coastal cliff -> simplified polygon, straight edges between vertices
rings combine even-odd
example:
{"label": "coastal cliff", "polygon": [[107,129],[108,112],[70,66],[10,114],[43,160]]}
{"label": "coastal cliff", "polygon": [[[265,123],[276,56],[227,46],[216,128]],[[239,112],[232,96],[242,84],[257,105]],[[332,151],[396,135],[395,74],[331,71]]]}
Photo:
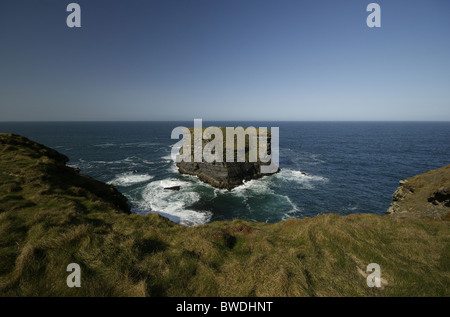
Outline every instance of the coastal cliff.
{"label": "coastal cliff", "polygon": [[[272,173],[261,173],[261,167],[271,163],[264,163],[258,158],[256,162],[249,161],[249,153],[250,147],[248,138],[246,138],[244,147],[245,153],[245,162],[237,162],[237,145],[236,147],[237,140],[234,141],[234,162],[227,162],[226,157],[226,139],[224,138],[222,143],[223,151],[222,162],[215,161],[210,163],[205,161],[199,162],[194,162],[194,141],[191,142],[191,154],[189,162],[177,162],[176,165],[180,173],[197,176],[202,181],[209,184],[214,187],[218,188],[231,190],[247,181],[278,173],[279,169]],[[267,141],[268,153],[270,156],[271,142],[271,133],[267,130]],[[202,139],[202,150],[211,139]],[[226,135],[225,128],[221,127],[222,135]],[[194,135],[194,128],[189,128],[191,135]],[[257,138],[259,137],[259,130],[256,130]],[[179,151],[182,153],[183,148]]]}
{"label": "coastal cliff", "polygon": [[[239,220],[215,222],[199,226],[184,227],[156,214],[141,215],[130,213],[126,198],[113,187],[94,180],[65,165],[68,158],[51,149],[20,136],[0,133],[0,296],[353,296],[450,296],[450,230],[445,188],[449,187],[448,167],[418,176],[414,181],[409,180],[415,195],[424,196],[426,202],[419,198],[420,203],[442,207],[441,217],[424,218],[400,216],[416,212],[400,213],[396,212],[392,215],[354,214],[347,216],[324,214],[313,218],[291,219],[272,224]],[[68,273],[65,269],[70,262],[81,266],[81,288],[69,288],[66,284]],[[369,288],[366,283],[368,263],[378,263],[381,269],[381,288]],[[411,209],[416,204],[413,196],[407,193],[396,202],[405,209],[412,198]]]}
{"label": "coastal cliff", "polygon": [[435,170],[431,170],[423,174],[419,175],[400,181],[400,185],[393,195],[393,201],[388,208],[387,213],[404,216],[416,216],[440,219],[446,216],[449,210],[450,204],[450,164],[441,168]]}
{"label": "coastal cliff", "polygon": [[80,174],[78,169],[71,168],[65,165],[69,160],[65,155],[45,146],[29,140],[25,137],[13,134],[0,134],[0,148],[2,153],[0,179],[0,192],[3,196],[0,205],[0,212],[19,209],[25,206],[35,207],[43,203],[49,204],[51,202],[67,207],[71,205],[77,210],[82,210],[86,211],[91,208],[98,209],[113,209],[118,212],[130,213],[130,208],[125,197],[112,186],[107,185],[88,176]]}

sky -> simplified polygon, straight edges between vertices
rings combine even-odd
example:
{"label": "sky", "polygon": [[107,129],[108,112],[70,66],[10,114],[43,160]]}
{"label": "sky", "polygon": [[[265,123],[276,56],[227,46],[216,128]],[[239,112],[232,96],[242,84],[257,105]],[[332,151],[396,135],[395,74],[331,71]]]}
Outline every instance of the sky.
{"label": "sky", "polygon": [[276,121],[450,121],[450,0],[402,0],[376,1],[381,7],[381,28],[369,28],[366,23],[368,0],[119,0],[78,0],[81,10],[81,28],[69,28],[66,23],[68,0],[0,0],[0,121],[115,121],[192,120],[199,117],[205,120]]}

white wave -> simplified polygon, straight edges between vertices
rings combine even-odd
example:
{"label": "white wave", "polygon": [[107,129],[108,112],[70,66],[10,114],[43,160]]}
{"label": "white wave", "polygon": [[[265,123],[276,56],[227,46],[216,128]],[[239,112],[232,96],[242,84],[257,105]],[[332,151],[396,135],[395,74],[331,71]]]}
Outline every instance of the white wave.
{"label": "white wave", "polygon": [[170,153],[169,155],[163,156],[160,158],[166,161],[167,162],[172,161],[172,158]]}
{"label": "white wave", "polygon": [[315,162],[322,163],[320,164],[326,163],[325,160],[318,158],[322,156],[321,154],[314,154],[309,157]]}
{"label": "white wave", "polygon": [[[294,214],[299,211],[298,206],[286,195],[282,195],[275,192],[270,186],[272,180],[271,176],[267,176],[259,179],[251,180],[246,182],[242,185],[235,188],[229,193],[237,195],[243,198],[248,210],[258,212],[258,210],[248,204],[247,199],[249,197],[262,197],[268,195],[273,199],[277,199],[277,197],[281,199],[280,204],[286,208],[291,208],[285,212],[284,218],[288,218],[292,214]],[[285,201],[285,203],[282,202]]]}
{"label": "white wave", "polygon": [[113,143],[105,143],[103,144],[98,144],[93,146],[95,147],[106,148],[111,147],[116,145]]}
{"label": "white wave", "polygon": [[120,164],[124,162],[125,161],[119,160],[117,161],[91,161],[91,163],[96,164]]}
{"label": "white wave", "polygon": [[[189,209],[190,206],[200,200],[200,194],[196,192],[193,187],[195,185],[189,182],[171,178],[162,180],[154,181],[148,184],[142,193],[143,201],[140,202],[140,207],[151,209],[153,212],[157,212],[163,215],[166,214],[169,219],[179,219],[179,223],[185,225],[198,225],[208,222],[212,215],[212,213],[208,211],[197,211]],[[168,190],[163,188],[175,186],[180,186],[180,190]]]}
{"label": "white wave", "polygon": [[132,142],[130,143],[124,143],[120,144],[121,149],[122,148],[133,147],[140,147],[138,148],[147,147],[152,147],[157,146],[162,144],[158,142]]}
{"label": "white wave", "polygon": [[246,195],[249,191],[253,194],[272,194],[273,190],[269,188],[269,182],[267,182],[265,178],[261,178],[259,179],[255,179],[248,181],[244,181],[243,184],[232,189],[230,193],[232,193],[240,195]]}
{"label": "white wave", "polygon": [[174,163],[172,164],[171,164],[169,168],[166,170],[172,173],[178,174],[178,169],[175,163]]}
{"label": "white wave", "polygon": [[319,176],[311,175],[308,174],[301,171],[292,170],[288,169],[282,169],[278,174],[277,172],[276,177],[287,181],[294,181],[300,183],[306,183],[314,181],[320,181],[327,182],[328,180],[327,178]]}
{"label": "white wave", "polygon": [[[133,166],[135,166],[139,165],[139,160],[141,160],[140,158],[133,156],[120,160],[108,161],[99,160],[95,161],[91,161],[88,163],[97,164],[109,165],[118,164],[125,164]],[[152,164],[154,163],[147,161],[143,160],[141,161],[147,164]]]}
{"label": "white wave", "polygon": [[144,147],[151,147],[158,146],[162,145],[162,143],[154,142],[142,142],[137,145],[137,147],[141,148]]}
{"label": "white wave", "polygon": [[124,187],[130,186],[134,184],[145,182],[150,180],[154,177],[153,176],[148,174],[135,174],[130,172],[126,172],[118,175],[112,180],[107,183],[110,184],[115,184],[119,186],[126,186]]}
{"label": "white wave", "polygon": [[288,201],[288,204],[292,206],[292,209],[290,211],[286,212],[285,216],[289,216],[289,215],[298,211],[299,211],[299,209],[296,204],[292,202],[292,200],[288,197],[290,196],[284,195],[279,195],[286,199],[287,203]]}

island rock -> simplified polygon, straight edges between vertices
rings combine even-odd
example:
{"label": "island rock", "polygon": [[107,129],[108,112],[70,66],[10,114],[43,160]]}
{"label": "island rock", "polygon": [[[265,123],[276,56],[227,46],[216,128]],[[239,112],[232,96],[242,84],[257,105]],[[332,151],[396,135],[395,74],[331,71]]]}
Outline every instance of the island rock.
{"label": "island rock", "polygon": [[[245,152],[246,162],[227,162],[226,157],[226,141],[224,136],[223,143],[223,158],[222,162],[217,162],[215,161],[210,163],[205,161],[199,162],[194,162],[194,142],[191,143],[191,159],[188,163],[183,161],[175,163],[180,173],[197,176],[202,181],[209,184],[214,187],[218,188],[231,190],[247,181],[274,174],[280,171],[279,167],[274,173],[261,173],[261,167],[270,164],[270,162],[263,162],[258,158],[256,162],[251,162],[249,159],[249,141],[248,136],[245,141]],[[271,135],[270,131],[267,131],[267,154],[270,155],[271,143]],[[203,139],[203,149],[207,143],[211,141],[210,139]],[[235,158],[237,157],[236,144],[236,138],[235,141]],[[225,128],[222,127],[223,135],[226,135]],[[193,128],[189,128],[193,136]],[[257,132],[259,135],[259,128]],[[182,148],[180,152],[182,154]]]}

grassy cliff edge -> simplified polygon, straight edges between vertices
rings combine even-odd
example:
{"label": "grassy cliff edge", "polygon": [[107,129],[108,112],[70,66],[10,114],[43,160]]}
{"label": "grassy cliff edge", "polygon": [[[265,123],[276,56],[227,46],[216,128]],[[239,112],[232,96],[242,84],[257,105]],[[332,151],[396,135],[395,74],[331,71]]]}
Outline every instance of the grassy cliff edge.
{"label": "grassy cliff edge", "polygon": [[[126,199],[114,188],[83,175],[65,165],[67,157],[51,149],[14,134],[0,134],[0,296],[450,296],[450,261],[448,208],[439,196],[449,187],[450,166],[432,172],[432,185],[426,176],[408,181],[415,186],[413,196],[396,200],[400,205],[409,207],[394,211],[395,216],[387,215],[356,214],[345,216],[326,214],[312,218],[290,219],[274,224],[261,223],[238,220],[211,223],[193,227],[184,227],[156,214],[142,215],[130,214]],[[369,288],[366,283],[366,268],[369,263],[377,263],[381,266],[382,288]],[[81,288],[69,288],[66,284],[68,263],[78,263],[81,267]],[[440,209],[429,217],[410,216],[420,214],[422,202],[427,209],[432,204]]]}

